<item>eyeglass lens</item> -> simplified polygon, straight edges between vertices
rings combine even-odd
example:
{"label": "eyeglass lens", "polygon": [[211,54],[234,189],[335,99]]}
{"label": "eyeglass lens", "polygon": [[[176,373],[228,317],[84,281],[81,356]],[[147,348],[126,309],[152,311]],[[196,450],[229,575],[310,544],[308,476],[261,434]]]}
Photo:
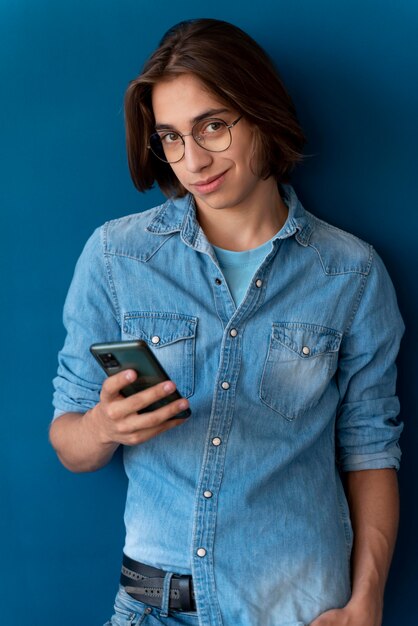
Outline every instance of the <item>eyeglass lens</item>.
{"label": "eyeglass lens", "polygon": [[[226,150],[231,145],[232,137],[228,125],[223,120],[215,119],[206,119],[199,122],[193,126],[191,134],[198,145],[209,151],[218,152]],[[185,150],[185,143],[182,135],[174,131],[169,130],[165,131],[163,130],[150,136],[150,147],[155,156],[164,161],[171,163],[177,162],[183,158]]]}

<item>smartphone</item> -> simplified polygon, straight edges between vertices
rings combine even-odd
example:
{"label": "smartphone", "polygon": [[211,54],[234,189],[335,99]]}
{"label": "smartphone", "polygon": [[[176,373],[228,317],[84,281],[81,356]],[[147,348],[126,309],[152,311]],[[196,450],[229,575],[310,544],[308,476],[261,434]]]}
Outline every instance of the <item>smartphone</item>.
{"label": "smartphone", "polygon": [[[113,375],[127,369],[134,369],[137,374],[137,379],[123,388],[120,393],[127,397],[164,381],[171,380],[145,341],[137,340],[135,341],[128,341],[94,344],[89,347],[91,352],[108,376]],[[150,412],[182,397],[176,389],[173,393],[141,410],[137,413]],[[186,418],[192,414],[189,408],[169,419]]]}

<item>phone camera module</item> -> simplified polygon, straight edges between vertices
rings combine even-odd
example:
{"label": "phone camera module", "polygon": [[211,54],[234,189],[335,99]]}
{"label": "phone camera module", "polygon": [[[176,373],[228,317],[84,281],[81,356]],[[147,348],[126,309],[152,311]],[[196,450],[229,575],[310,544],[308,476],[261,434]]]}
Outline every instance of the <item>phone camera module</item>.
{"label": "phone camera module", "polygon": [[115,356],[111,353],[105,353],[100,356],[102,363],[108,368],[118,367],[120,365],[118,361]]}

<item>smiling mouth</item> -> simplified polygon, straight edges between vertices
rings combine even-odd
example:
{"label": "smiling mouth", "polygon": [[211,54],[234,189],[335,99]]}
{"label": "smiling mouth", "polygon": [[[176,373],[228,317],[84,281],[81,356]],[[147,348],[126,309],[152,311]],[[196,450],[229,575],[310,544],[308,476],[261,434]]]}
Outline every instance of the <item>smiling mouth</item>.
{"label": "smiling mouth", "polygon": [[209,178],[207,180],[195,182],[191,186],[201,193],[207,193],[216,190],[223,182],[227,171]]}

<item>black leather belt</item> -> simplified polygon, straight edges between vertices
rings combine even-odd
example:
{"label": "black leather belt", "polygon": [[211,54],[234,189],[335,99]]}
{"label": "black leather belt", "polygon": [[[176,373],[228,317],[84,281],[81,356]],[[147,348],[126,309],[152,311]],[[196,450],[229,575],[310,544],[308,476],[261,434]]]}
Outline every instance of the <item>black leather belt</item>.
{"label": "black leather belt", "polygon": [[[126,592],[135,599],[154,607],[158,608],[162,607],[163,592],[164,580],[167,573],[163,570],[140,563],[130,558],[124,554],[120,582],[124,586]],[[191,575],[182,575],[174,574],[171,580],[169,596],[169,608],[177,611],[196,612],[196,606],[194,596],[193,583]]]}

